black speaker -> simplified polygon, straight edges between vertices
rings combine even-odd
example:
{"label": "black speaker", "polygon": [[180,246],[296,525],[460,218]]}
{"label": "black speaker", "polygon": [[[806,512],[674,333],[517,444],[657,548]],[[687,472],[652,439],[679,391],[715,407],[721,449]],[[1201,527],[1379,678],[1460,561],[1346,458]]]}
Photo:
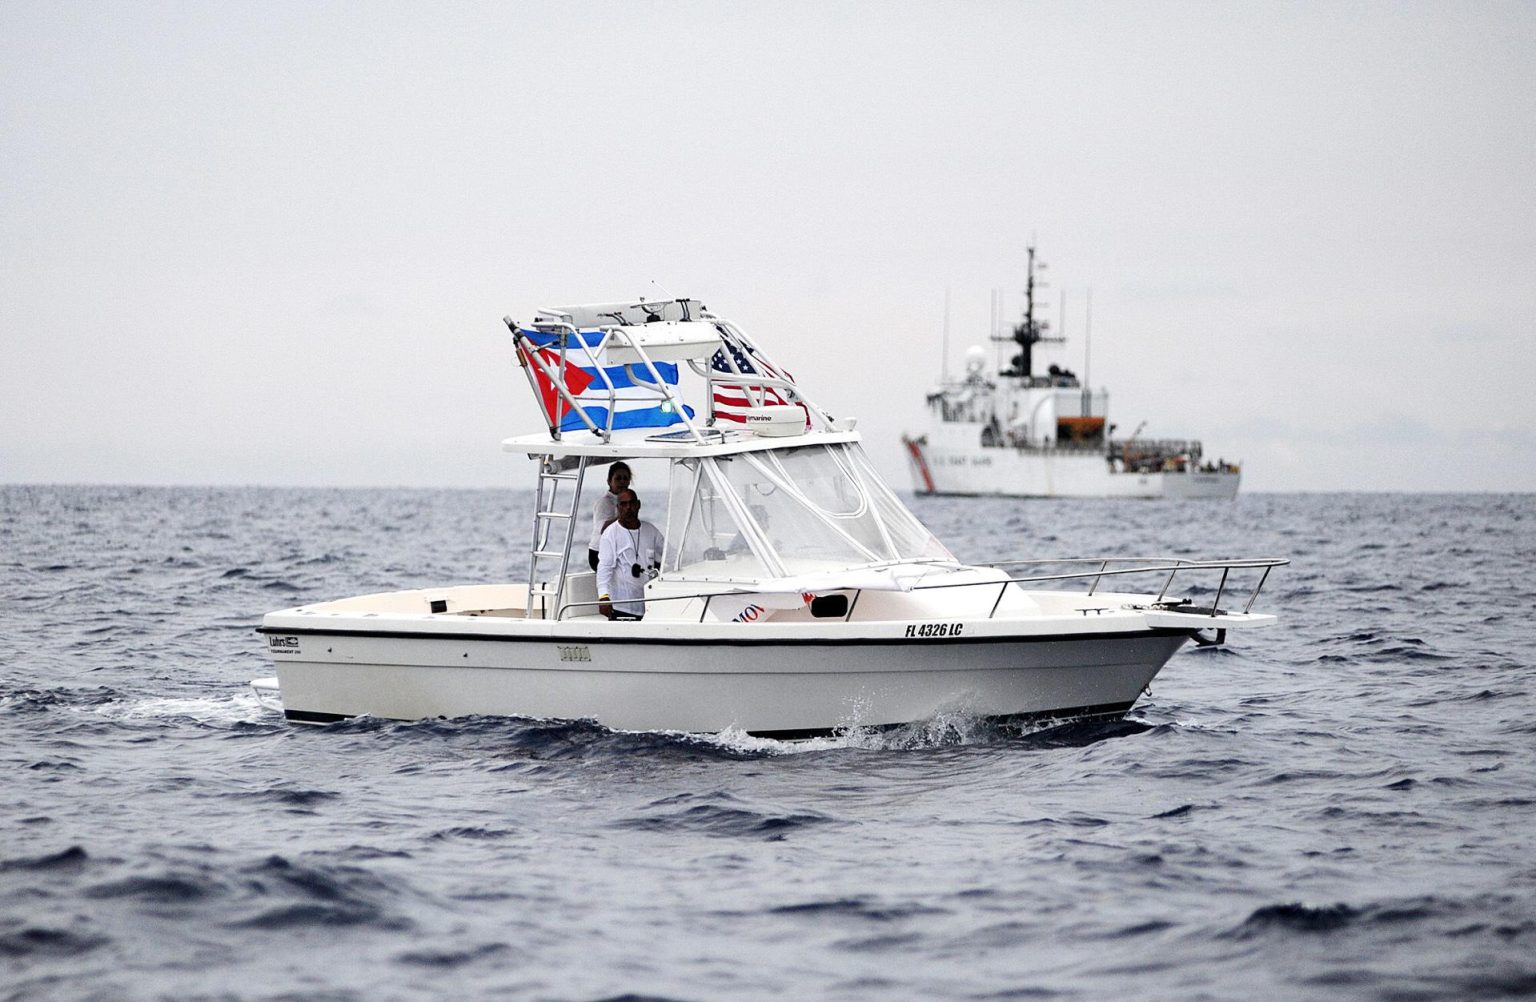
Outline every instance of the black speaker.
{"label": "black speaker", "polygon": [[840,618],[846,616],[849,610],[848,596],[841,594],[814,597],[810,605],[812,616],[819,618]]}

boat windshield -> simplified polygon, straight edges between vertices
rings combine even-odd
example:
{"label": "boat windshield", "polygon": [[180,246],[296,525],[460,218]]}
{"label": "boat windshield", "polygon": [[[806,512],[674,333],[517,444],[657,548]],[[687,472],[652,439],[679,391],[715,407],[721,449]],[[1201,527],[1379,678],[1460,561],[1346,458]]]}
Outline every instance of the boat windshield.
{"label": "boat windshield", "polygon": [[728,580],[747,580],[914,560],[953,560],[952,555],[901,503],[875,472],[857,444],[823,444],[678,462],[674,466],[665,570],[683,577]]}

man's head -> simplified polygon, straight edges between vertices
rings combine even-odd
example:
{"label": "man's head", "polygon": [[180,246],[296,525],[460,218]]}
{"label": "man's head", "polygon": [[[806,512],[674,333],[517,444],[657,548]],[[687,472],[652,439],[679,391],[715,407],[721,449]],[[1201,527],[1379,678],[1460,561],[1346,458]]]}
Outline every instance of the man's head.
{"label": "man's head", "polygon": [[616,496],[617,520],[620,525],[628,529],[637,529],[640,524],[639,516],[641,507],[641,503],[635,492],[629,489],[623,489]]}

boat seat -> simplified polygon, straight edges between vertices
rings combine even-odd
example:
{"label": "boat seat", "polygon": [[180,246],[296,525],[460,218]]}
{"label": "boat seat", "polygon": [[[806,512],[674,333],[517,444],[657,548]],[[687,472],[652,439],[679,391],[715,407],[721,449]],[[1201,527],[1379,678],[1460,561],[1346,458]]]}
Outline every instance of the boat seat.
{"label": "boat seat", "polygon": [[[572,603],[592,603],[597,601],[596,572],[588,570],[566,574],[566,586],[563,602],[568,605]],[[568,608],[564,615],[568,618],[582,616],[596,616],[599,612],[594,604]]]}

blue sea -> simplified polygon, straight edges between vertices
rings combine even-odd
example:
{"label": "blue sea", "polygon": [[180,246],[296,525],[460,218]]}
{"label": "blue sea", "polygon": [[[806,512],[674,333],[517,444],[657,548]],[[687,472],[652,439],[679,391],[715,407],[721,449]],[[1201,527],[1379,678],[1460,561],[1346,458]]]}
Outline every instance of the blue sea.
{"label": "blue sea", "polygon": [[1536,495],[1246,495],[1231,503],[914,499],[911,506],[964,559],[1094,555],[1285,556],[1255,608],[1281,616],[1276,627],[1232,634],[1227,647],[1181,651],[1125,721],[1007,733],[961,718],[793,744],[744,737],[611,732],[589,722],[491,718],[293,727],[255,701],[246,683],[271,672],[254,626],[268,610],[368,591],[516,578],[526,566],[530,492],[4,486],[0,501],[0,999],[668,999],[1486,999],[1536,995],[1536,546]]}

